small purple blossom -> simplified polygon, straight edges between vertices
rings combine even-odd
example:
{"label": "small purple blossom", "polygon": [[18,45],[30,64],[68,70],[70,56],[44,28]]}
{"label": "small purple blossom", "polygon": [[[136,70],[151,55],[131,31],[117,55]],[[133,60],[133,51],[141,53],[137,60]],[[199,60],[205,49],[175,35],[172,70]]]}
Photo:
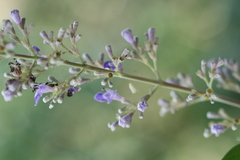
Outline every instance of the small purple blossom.
{"label": "small purple blossom", "polygon": [[103,67],[106,69],[109,69],[113,71],[116,69],[116,68],[112,61],[106,61],[103,63]]}
{"label": "small purple blossom", "polygon": [[9,90],[5,90],[1,92],[3,97],[5,101],[11,101],[14,96],[15,96],[15,92],[13,92]]}
{"label": "small purple blossom", "polygon": [[119,119],[118,124],[120,126],[123,128],[129,128],[130,127],[130,123],[132,119],[132,117],[134,113],[132,111],[132,113],[125,115]]}
{"label": "small purple blossom", "polygon": [[137,106],[137,107],[139,111],[144,112],[146,108],[148,108],[149,107],[146,101],[142,101],[144,102],[139,102]]}
{"label": "small purple blossom", "polygon": [[67,96],[69,97],[73,96],[73,95],[75,92],[80,91],[81,88],[77,87],[70,86],[67,92]]}
{"label": "small purple blossom", "polygon": [[95,100],[101,102],[107,102],[108,104],[111,103],[112,100],[120,101],[121,102],[125,100],[125,99],[118,94],[117,93],[116,91],[112,90],[106,88],[105,91],[107,92],[98,92],[94,97]]}
{"label": "small purple blossom", "polygon": [[215,136],[219,136],[222,132],[224,132],[226,128],[226,126],[219,124],[212,124],[210,129],[211,133],[217,135]]}
{"label": "small purple blossom", "polygon": [[[116,69],[116,68],[112,61],[106,61],[103,63],[103,66],[105,69],[109,69],[113,71],[117,70]],[[120,62],[118,65],[118,68],[121,72],[122,70],[122,65]]]}
{"label": "small purple blossom", "polygon": [[121,34],[122,36],[128,43],[133,44],[135,43],[134,37],[133,37],[131,29],[126,29],[122,31]]}
{"label": "small purple blossom", "polygon": [[10,16],[13,20],[15,23],[19,25],[21,22],[21,18],[18,10],[14,9],[16,10],[12,10],[10,13]]}
{"label": "small purple blossom", "polygon": [[33,51],[36,51],[37,53],[41,51],[40,50],[38,47],[34,46],[31,47],[35,50]]}
{"label": "small purple blossom", "polygon": [[50,92],[54,92],[58,90],[57,89],[56,87],[53,87],[43,83],[42,83],[35,87],[37,90],[34,97],[35,103],[35,107],[38,103],[38,102],[40,99],[42,95],[42,94]]}

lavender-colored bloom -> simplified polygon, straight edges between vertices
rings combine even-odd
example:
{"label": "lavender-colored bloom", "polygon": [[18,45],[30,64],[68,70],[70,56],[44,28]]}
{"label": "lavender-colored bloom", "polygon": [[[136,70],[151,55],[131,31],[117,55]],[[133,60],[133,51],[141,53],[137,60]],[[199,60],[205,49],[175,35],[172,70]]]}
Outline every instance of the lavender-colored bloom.
{"label": "lavender-colored bloom", "polygon": [[103,63],[103,67],[106,69],[109,69],[113,71],[116,69],[116,68],[112,61],[106,61]]}
{"label": "lavender-colored bloom", "polygon": [[144,112],[146,108],[148,108],[149,107],[146,101],[142,101],[144,102],[139,102],[137,106],[137,107],[139,111]]}
{"label": "lavender-colored bloom", "polygon": [[[103,67],[106,69],[109,69],[113,71],[116,69],[116,68],[112,61],[106,61],[103,63]],[[122,68],[122,64],[120,62],[118,65],[118,68],[121,72]]]}
{"label": "lavender-colored bloom", "polygon": [[79,89],[81,88],[77,87],[70,86],[67,92],[67,96],[69,97],[73,96],[74,93],[81,90]]}
{"label": "lavender-colored bloom", "polygon": [[119,119],[118,124],[120,126],[123,128],[129,128],[130,127],[130,123],[132,119],[132,117],[134,113],[133,112],[127,115],[125,115]]}
{"label": "lavender-colored bloom", "polygon": [[50,92],[54,92],[58,90],[57,89],[56,87],[52,87],[46,84],[42,83],[40,84],[36,87],[37,89],[37,90],[34,97],[35,103],[35,107],[38,103],[38,102],[40,99],[42,95],[42,94]]}
{"label": "lavender-colored bloom", "polygon": [[121,34],[122,36],[128,43],[133,44],[135,43],[134,36],[133,38],[132,31],[130,29],[126,29],[122,31]]}
{"label": "lavender-colored bloom", "polygon": [[16,93],[9,90],[5,90],[1,92],[3,97],[5,101],[11,101],[15,94]]}
{"label": "lavender-colored bloom", "polygon": [[16,24],[20,24],[21,22],[21,18],[18,10],[14,9],[16,10],[12,10],[10,13],[10,15],[13,20]]}
{"label": "lavender-colored bloom", "polygon": [[33,51],[36,51],[37,53],[41,51],[40,50],[38,47],[34,46],[31,47],[35,50]]}
{"label": "lavender-colored bloom", "polygon": [[122,101],[125,99],[118,94],[117,93],[116,91],[112,90],[106,88],[105,91],[107,92],[98,92],[94,97],[95,100],[101,102],[107,102],[108,104],[111,103],[112,100],[121,101]]}
{"label": "lavender-colored bloom", "polygon": [[217,135],[215,136],[219,136],[223,131],[224,133],[224,131],[226,128],[226,126],[219,124],[212,124],[210,129],[211,133]]}

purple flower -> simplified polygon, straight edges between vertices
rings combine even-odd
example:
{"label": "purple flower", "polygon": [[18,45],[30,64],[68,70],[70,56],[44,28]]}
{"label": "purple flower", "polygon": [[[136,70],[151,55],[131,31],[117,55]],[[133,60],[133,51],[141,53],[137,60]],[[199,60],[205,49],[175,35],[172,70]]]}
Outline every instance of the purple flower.
{"label": "purple flower", "polygon": [[43,83],[42,83],[35,87],[37,90],[34,97],[35,103],[35,107],[38,103],[38,102],[40,99],[42,95],[42,94],[50,92],[54,92],[57,91],[57,87],[54,86],[54,87],[48,85]]}
{"label": "purple flower", "polygon": [[34,46],[31,47],[35,50],[33,51],[36,51],[37,53],[41,51],[40,50],[38,47]]}
{"label": "purple flower", "polygon": [[137,107],[139,111],[144,112],[146,108],[148,108],[149,107],[146,101],[142,101],[144,102],[139,102],[137,106]]}
{"label": "purple flower", "polygon": [[107,102],[108,104],[111,103],[112,100],[114,100],[118,101],[123,102],[125,99],[116,93],[116,91],[112,90],[106,88],[105,91],[107,92],[98,92],[94,97],[95,100],[101,102]]}
{"label": "purple flower", "polygon": [[224,132],[226,128],[226,126],[219,124],[212,124],[210,129],[211,133],[217,135],[215,136],[219,136],[222,132]]}
{"label": "purple flower", "polygon": [[124,39],[129,43],[133,45],[135,42],[133,35],[132,36],[132,31],[130,29],[126,29],[122,31],[121,34]]}
{"label": "purple flower", "polygon": [[132,117],[134,113],[133,112],[127,115],[125,115],[119,119],[118,124],[120,126],[123,128],[129,128],[130,127],[130,123],[132,119]]}
{"label": "purple flower", "polygon": [[[116,68],[112,61],[106,61],[103,63],[103,67],[106,69],[109,69],[113,71],[115,71]],[[122,70],[122,65],[120,62],[118,65],[118,68],[121,72]]]}
{"label": "purple flower", "polygon": [[75,92],[80,91],[81,88],[77,87],[70,86],[67,92],[67,96],[69,97],[73,96],[73,95]]}
{"label": "purple flower", "polygon": [[15,94],[16,93],[9,90],[5,90],[1,92],[3,97],[5,101],[11,101]]}
{"label": "purple flower", "polygon": [[106,61],[103,63],[103,67],[106,69],[109,69],[113,71],[116,69],[116,68],[112,61]]}
{"label": "purple flower", "polygon": [[15,9],[16,10],[12,10],[10,13],[10,16],[13,20],[15,23],[19,25],[21,22],[21,18],[19,14],[19,11]]}

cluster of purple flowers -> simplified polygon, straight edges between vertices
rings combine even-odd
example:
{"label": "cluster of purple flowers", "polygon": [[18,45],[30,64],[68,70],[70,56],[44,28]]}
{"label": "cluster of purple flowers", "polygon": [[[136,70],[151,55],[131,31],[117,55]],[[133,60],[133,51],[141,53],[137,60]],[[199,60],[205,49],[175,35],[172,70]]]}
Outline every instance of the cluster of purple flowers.
{"label": "cluster of purple flowers", "polygon": [[[111,103],[112,100],[118,101],[122,103],[127,104],[131,107],[134,105],[132,104],[123,97],[119,95],[116,91],[112,90],[106,88],[105,90],[104,88],[104,92],[98,92],[94,97],[95,100],[101,102],[107,102],[108,104]],[[117,126],[121,126],[123,128],[129,128],[130,126],[131,121],[135,111],[136,111],[136,107],[134,110],[130,111],[130,113],[120,115],[119,117],[118,115],[118,119],[116,122],[110,123],[109,124],[109,129],[110,127],[113,132],[117,127]],[[146,101],[142,101],[137,104],[137,108],[140,112],[144,112],[147,107],[148,109],[148,105]],[[124,107],[125,109],[127,108],[125,107]]]}
{"label": "cluster of purple flowers", "polygon": [[[115,122],[107,124],[113,132],[119,125],[123,128],[129,128],[132,118],[136,111],[140,113],[138,118],[143,118],[143,113],[149,107],[147,102],[161,81],[163,85],[176,86],[175,89],[180,89],[185,86],[184,91],[193,88],[187,99],[182,99],[175,91],[169,92],[173,100],[169,101],[160,98],[158,102],[161,106],[160,115],[163,116],[168,112],[173,113],[182,108],[188,105],[198,98],[203,98],[208,99],[212,103],[218,98],[214,93],[212,85],[214,80],[217,79],[220,87],[240,93],[239,84],[234,82],[236,80],[240,81],[239,65],[232,60],[228,61],[221,58],[211,60],[207,62],[203,60],[201,63],[201,69],[196,73],[198,77],[204,80],[208,88],[205,93],[195,90],[191,77],[180,73],[177,75],[177,79],[168,78],[165,82],[161,80],[157,70],[156,57],[158,46],[158,37],[155,37],[155,28],[149,28],[147,33],[144,35],[147,40],[144,45],[138,45],[138,38],[132,35],[132,30],[127,28],[121,32],[121,37],[134,48],[131,52],[127,47],[120,56],[113,55],[112,46],[108,45],[105,48],[110,60],[104,60],[104,53],[99,53],[99,58],[95,63],[87,53],[80,54],[77,47],[76,42],[81,39],[81,35],[76,33],[79,23],[75,21],[70,25],[68,29],[60,28],[56,37],[53,37],[53,31],[46,32],[41,30],[40,35],[43,39],[44,44],[50,45],[55,51],[48,55],[40,55],[40,49],[35,46],[31,46],[28,35],[33,27],[33,24],[25,28],[26,19],[21,17],[18,10],[11,10],[10,16],[27,40],[18,38],[11,20],[4,20],[2,32],[0,34],[1,40],[7,33],[15,42],[9,42],[1,41],[0,47],[8,58],[16,54],[12,51],[15,47],[17,42],[25,47],[33,55],[32,62],[27,62],[27,60],[18,58],[15,63],[9,62],[10,73],[5,73],[5,77],[9,79],[5,83],[6,89],[1,92],[5,101],[11,101],[16,96],[21,96],[23,89],[32,89],[35,91],[34,100],[36,107],[44,93],[49,93],[42,99],[45,103],[51,100],[49,108],[53,107],[55,103],[62,103],[65,96],[71,97],[77,92],[81,90],[80,85],[98,78],[103,78],[101,83],[104,87],[107,83],[109,88],[113,88],[113,83],[109,80],[116,75],[129,78],[123,71],[123,67],[122,63],[126,59],[134,59],[146,64],[156,76],[158,83],[153,83],[156,85],[154,91],[146,95],[137,103],[133,103],[117,93],[116,90],[106,88],[101,92],[95,94],[94,99],[99,102],[105,102],[109,104],[113,101],[118,101],[125,105],[118,110],[117,119]],[[62,82],[60,82],[51,76],[47,77],[50,82],[44,83],[37,83],[35,78],[49,68],[61,65],[69,65],[69,61],[64,61],[61,56],[66,52],[79,59],[81,64],[75,63],[69,71],[73,76]],[[204,133],[206,137],[213,134],[218,136],[230,127],[235,131],[236,125],[240,123],[238,119],[231,118],[222,110],[215,114],[208,114],[208,118],[223,119],[221,123],[210,123],[210,128]],[[68,37],[72,45],[69,48],[65,47],[63,39]],[[33,72],[36,66],[44,67],[43,72],[37,73]],[[87,74],[91,72],[90,76],[97,76],[94,78],[83,78],[82,73]],[[135,77],[135,80],[141,80],[145,82],[142,77]],[[59,46],[64,47],[63,51],[59,50]],[[23,58],[27,58],[24,54]],[[207,67],[209,68],[207,73]],[[132,88],[134,94],[134,88]]]}

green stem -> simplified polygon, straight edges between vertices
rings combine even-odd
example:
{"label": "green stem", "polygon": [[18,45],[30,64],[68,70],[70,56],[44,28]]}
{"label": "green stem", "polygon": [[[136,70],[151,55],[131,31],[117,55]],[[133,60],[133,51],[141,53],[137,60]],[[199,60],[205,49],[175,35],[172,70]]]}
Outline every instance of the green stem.
{"label": "green stem", "polygon": [[[88,65],[86,64],[81,64],[73,62],[68,61],[64,61],[63,65],[72,67],[76,67],[81,68],[87,70],[95,71],[99,71],[103,72],[107,74],[110,72],[114,75],[114,77],[136,81],[148,84],[161,86],[162,87],[178,91],[189,94],[191,94],[191,92],[192,88],[188,88],[166,82],[159,80],[151,79],[128,74],[124,73],[120,73],[118,72],[112,71],[97,67]],[[219,95],[215,95],[217,96],[217,99],[215,101],[226,104],[231,105],[235,107],[240,108],[240,101],[234,100],[230,98]],[[15,55],[11,57],[16,58],[21,58],[31,60],[35,60],[39,58],[39,57],[27,55],[17,54],[15,54]],[[6,56],[6,54],[2,52],[0,52],[0,55],[5,56]],[[200,91],[196,91],[199,93],[205,94],[204,93],[206,92]]]}

